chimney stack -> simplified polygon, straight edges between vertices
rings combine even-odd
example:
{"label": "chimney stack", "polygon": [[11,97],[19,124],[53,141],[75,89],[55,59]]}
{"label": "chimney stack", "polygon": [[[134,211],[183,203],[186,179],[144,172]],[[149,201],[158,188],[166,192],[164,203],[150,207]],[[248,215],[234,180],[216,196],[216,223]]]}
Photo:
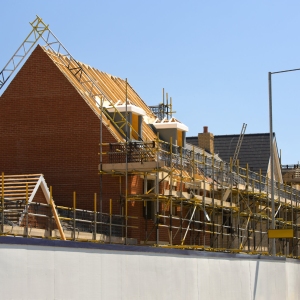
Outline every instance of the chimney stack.
{"label": "chimney stack", "polygon": [[198,136],[198,146],[206,151],[210,153],[214,153],[214,136],[212,133],[208,132],[208,126],[204,126],[203,129],[203,133],[199,133]]}

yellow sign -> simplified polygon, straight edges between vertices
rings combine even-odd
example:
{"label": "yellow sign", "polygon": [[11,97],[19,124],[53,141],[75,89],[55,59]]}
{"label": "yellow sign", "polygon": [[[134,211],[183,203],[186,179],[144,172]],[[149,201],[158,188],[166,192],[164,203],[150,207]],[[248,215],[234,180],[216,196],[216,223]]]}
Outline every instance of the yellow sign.
{"label": "yellow sign", "polygon": [[269,230],[268,231],[268,238],[293,238],[293,229],[271,229]]}

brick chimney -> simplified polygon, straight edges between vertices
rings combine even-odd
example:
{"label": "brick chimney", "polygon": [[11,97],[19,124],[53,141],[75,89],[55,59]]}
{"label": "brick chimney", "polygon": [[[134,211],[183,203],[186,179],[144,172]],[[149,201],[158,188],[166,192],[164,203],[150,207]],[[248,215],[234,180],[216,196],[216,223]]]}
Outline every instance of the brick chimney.
{"label": "brick chimney", "polygon": [[208,132],[208,128],[209,127],[205,126],[203,128],[203,133],[199,133],[198,136],[198,145],[199,147],[204,149],[208,152],[210,153],[214,153],[214,136],[213,134]]}

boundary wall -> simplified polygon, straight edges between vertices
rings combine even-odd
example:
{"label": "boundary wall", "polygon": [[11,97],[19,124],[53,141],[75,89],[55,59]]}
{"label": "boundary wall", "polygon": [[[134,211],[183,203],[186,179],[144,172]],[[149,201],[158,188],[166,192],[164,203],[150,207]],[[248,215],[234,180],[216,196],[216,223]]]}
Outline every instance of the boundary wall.
{"label": "boundary wall", "polygon": [[300,286],[297,281],[300,273],[300,262],[296,260],[283,258],[272,258],[267,256],[220,253],[186,250],[157,248],[141,246],[132,246],[73,242],[11,237],[0,237],[0,295],[1,299],[127,299],[190,299],[300,299]]}

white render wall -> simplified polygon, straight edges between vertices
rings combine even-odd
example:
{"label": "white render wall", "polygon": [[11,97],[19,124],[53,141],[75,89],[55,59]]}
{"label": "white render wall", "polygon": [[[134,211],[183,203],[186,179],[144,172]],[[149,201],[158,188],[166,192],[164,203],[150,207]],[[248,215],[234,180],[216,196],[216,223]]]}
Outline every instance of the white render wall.
{"label": "white render wall", "polygon": [[261,259],[233,259],[178,255],[169,255],[158,253],[149,253],[92,249],[82,249],[47,246],[0,244],[0,299],[61,299],[65,300],[70,299],[173,299],[231,299],[300,299],[300,287],[299,282],[300,264],[292,260],[282,261],[273,261]]}

